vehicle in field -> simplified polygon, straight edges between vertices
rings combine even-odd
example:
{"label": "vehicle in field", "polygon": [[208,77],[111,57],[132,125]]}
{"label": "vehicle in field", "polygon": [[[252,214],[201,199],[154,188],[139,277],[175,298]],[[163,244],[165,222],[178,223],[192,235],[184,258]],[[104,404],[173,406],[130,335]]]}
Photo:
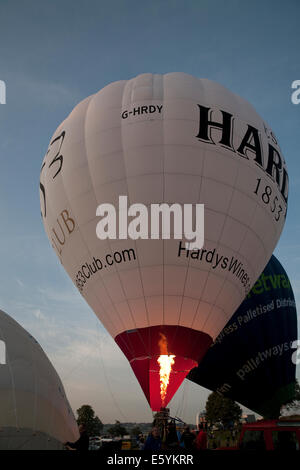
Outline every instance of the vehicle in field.
{"label": "vehicle in field", "polygon": [[237,448],[235,447],[219,447],[218,450],[245,450],[262,451],[266,450],[285,451],[293,451],[300,450],[300,417],[290,417],[276,420],[263,420],[252,423],[243,424]]}

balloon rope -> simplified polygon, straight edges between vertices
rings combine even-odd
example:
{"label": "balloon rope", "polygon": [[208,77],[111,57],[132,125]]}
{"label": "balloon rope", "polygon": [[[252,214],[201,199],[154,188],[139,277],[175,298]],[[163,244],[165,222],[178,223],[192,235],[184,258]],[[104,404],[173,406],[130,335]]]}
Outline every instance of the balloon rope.
{"label": "balloon rope", "polygon": [[97,319],[96,327],[97,335],[99,340],[97,344],[98,344],[98,349],[99,355],[103,370],[104,376],[108,390],[111,395],[112,401],[120,414],[123,418],[125,422],[129,422],[128,419],[124,414],[118,404],[113,393],[112,388],[108,379],[102,353],[102,345],[101,336],[99,330],[99,323]]}
{"label": "balloon rope", "polygon": [[67,381],[67,377],[69,381],[70,376],[72,376],[75,370],[82,365],[83,361],[90,355],[90,351],[88,350],[85,354],[81,356],[81,357],[75,366],[70,369],[61,379],[61,380],[63,384]]}

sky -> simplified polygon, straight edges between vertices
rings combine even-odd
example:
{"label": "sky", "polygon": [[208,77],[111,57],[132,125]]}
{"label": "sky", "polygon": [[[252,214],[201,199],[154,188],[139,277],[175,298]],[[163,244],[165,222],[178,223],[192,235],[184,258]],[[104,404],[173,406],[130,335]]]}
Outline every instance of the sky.
{"label": "sky", "polygon": [[[244,2],[237,0],[150,0],[84,0],[0,0],[0,79],[6,82],[6,104],[0,107],[0,308],[12,316],[39,341],[60,375],[73,410],[85,403],[91,404],[103,422],[124,421],[151,421],[152,414],[126,359],[75,288],[60,264],[47,239],[40,216],[39,177],[41,163],[54,130],[78,102],[114,81],[128,79],[145,72],[157,73],[182,72],[217,81],[249,101],[274,130],[286,160],[290,177],[289,209],[286,224],[275,252],[290,277],[298,306],[300,301],[300,220],[299,216],[300,184],[299,139],[300,106],[291,103],[291,83],[300,78],[300,4],[298,0],[271,0]],[[171,414],[176,414],[188,422],[194,422],[196,412],[204,409],[208,391],[185,380],[171,403]]]}

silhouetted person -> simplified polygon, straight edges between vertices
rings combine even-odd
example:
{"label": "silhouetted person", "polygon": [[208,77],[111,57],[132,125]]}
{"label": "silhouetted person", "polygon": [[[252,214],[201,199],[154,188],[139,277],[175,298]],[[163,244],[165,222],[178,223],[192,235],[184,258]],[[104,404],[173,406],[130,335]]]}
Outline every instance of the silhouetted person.
{"label": "silhouetted person", "polygon": [[162,442],[161,443],[160,433],[158,427],[153,427],[151,432],[147,438],[146,442],[144,446],[144,450],[151,451],[155,452],[160,450]]}
{"label": "silhouetted person", "polygon": [[201,422],[198,426],[198,431],[199,431],[195,440],[195,448],[198,450],[206,450],[207,448],[207,432],[206,432],[202,423]]}
{"label": "silhouetted person", "polygon": [[166,437],[165,444],[166,448],[171,450],[172,449],[178,447],[179,443],[178,441],[178,437],[175,423],[169,423],[168,428],[167,436]]}
{"label": "silhouetted person", "polygon": [[84,424],[80,424],[78,429],[79,429],[80,436],[78,440],[77,441],[73,443],[71,442],[67,442],[64,444],[68,450],[88,451],[89,447],[89,438]]}
{"label": "silhouetted person", "polygon": [[185,426],[184,431],[181,436],[180,442],[183,442],[184,446],[184,448],[188,450],[192,450],[193,448],[193,444],[195,439],[195,435],[191,432],[189,426]]}
{"label": "silhouetted person", "polygon": [[145,445],[145,440],[143,436],[144,435],[140,435],[138,439],[138,446],[139,450],[143,450]]}

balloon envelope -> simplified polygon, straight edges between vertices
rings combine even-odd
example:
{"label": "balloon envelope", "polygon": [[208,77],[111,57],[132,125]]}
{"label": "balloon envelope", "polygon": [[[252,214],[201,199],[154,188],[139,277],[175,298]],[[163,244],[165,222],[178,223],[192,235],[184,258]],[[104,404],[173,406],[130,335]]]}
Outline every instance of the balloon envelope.
{"label": "balloon envelope", "polygon": [[[285,219],[287,195],[287,175],[285,162],[273,133],[249,103],[215,82],[181,73],[171,73],[165,75],[143,74],[131,80],[112,83],[80,103],[57,129],[52,137],[42,165],[40,184],[41,211],[46,232],[52,245],[62,264],[81,293],[128,359],[152,408],[156,410],[169,401],[188,372],[202,357],[246,295],[269,259],[280,235]],[[170,225],[170,239],[163,239],[161,225],[153,231],[154,237],[128,236],[124,231],[115,238],[99,239],[96,235],[98,224],[102,219],[96,215],[99,204],[110,204],[115,208],[117,220],[126,218],[126,209],[119,207],[119,196],[127,196],[129,205],[178,204],[184,213],[185,204],[205,204],[205,240],[202,249],[188,250],[184,242],[192,233],[187,231],[185,238]],[[166,398],[161,398],[158,357],[162,354],[175,356]]]}
{"label": "balloon envelope", "polygon": [[297,338],[297,314],[293,292],[287,275],[277,258],[273,256],[247,297],[235,313],[209,350],[199,366],[191,371],[188,378],[192,381],[235,400],[266,417],[278,417],[281,406],[294,398],[296,365],[292,358],[296,347],[293,343]]}
{"label": "balloon envelope", "polygon": [[12,450],[23,449],[43,450],[50,449],[61,449],[64,442],[76,440],[79,436],[77,424],[65,393],[64,388],[57,373],[41,347],[33,337],[14,320],[0,309],[0,449],[8,449]]}

